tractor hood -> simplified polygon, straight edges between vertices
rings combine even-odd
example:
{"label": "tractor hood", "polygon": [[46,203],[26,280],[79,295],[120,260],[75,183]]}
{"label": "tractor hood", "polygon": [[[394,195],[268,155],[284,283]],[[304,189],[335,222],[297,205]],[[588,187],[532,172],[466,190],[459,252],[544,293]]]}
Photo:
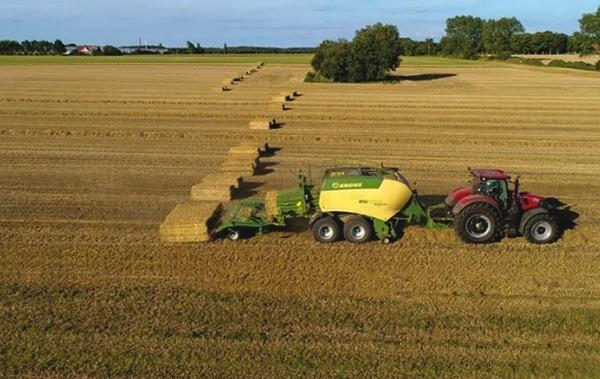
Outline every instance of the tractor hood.
{"label": "tractor hood", "polygon": [[544,200],[545,198],[542,196],[527,192],[519,192],[519,196],[521,207],[524,211],[543,206]]}
{"label": "tractor hood", "polygon": [[455,189],[446,197],[445,202],[446,205],[451,208],[455,206],[460,200],[474,193],[473,191],[473,187],[471,186],[462,186],[464,187],[459,187]]}

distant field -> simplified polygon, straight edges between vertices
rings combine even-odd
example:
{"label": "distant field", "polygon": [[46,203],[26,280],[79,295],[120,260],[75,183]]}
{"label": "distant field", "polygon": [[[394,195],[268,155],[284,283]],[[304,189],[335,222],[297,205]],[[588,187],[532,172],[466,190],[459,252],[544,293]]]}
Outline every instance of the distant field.
{"label": "distant field", "polygon": [[546,64],[553,60],[563,60],[568,62],[581,61],[592,64],[594,64],[600,59],[600,55],[580,56],[576,54],[561,54],[559,55],[518,55],[518,57],[524,58],[535,59],[539,59]]}
{"label": "distant field", "polygon": [[[0,65],[47,64],[55,64],[59,65],[68,64],[237,64],[249,64],[260,62],[275,64],[310,64],[313,54],[208,54],[207,54],[205,55],[133,55],[112,57],[102,56],[97,57],[73,56],[0,56]],[[472,61],[439,57],[404,57],[402,65],[407,66],[437,67],[442,66],[460,67],[483,66],[493,67],[499,64],[482,61]]]}

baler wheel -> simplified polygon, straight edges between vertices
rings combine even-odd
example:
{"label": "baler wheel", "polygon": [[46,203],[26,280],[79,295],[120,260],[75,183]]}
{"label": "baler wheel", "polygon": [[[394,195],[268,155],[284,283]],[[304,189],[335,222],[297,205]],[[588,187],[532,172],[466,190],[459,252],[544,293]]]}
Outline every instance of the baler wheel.
{"label": "baler wheel", "polygon": [[344,223],[344,236],[347,241],[358,244],[367,242],[372,239],[373,233],[373,228],[370,221],[364,217],[360,216],[353,216]]}
{"label": "baler wheel", "polygon": [[315,221],[312,226],[312,230],[314,238],[319,242],[324,243],[332,243],[338,241],[340,237],[340,226],[338,221],[332,217],[326,216]]}

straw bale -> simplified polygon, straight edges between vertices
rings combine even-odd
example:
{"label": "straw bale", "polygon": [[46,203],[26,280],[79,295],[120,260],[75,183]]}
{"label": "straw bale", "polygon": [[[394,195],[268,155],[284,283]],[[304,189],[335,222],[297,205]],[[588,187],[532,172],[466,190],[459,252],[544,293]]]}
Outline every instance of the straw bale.
{"label": "straw bale", "polygon": [[255,144],[249,143],[244,143],[239,145],[231,147],[229,150],[229,154],[247,154],[249,155],[254,154],[258,154],[259,150],[259,146],[258,148]]}
{"label": "straw bale", "polygon": [[225,183],[215,183],[203,182],[193,186],[191,189],[191,196],[192,200],[201,201],[212,201],[223,202],[230,201],[232,196],[233,186],[229,184]]}
{"label": "straw bale", "polygon": [[273,125],[271,120],[267,120],[263,119],[264,120],[253,120],[249,122],[250,129],[255,130],[267,130],[271,129]]}
{"label": "straw bale", "polygon": [[192,202],[177,205],[160,226],[160,236],[163,242],[206,242],[210,240],[210,229],[216,221],[221,209],[219,202]]}
{"label": "straw bale", "polygon": [[275,102],[279,103],[283,103],[287,101],[288,101],[288,96],[280,95],[281,96],[276,96],[272,98],[272,101]]}
{"label": "straw bale", "polygon": [[273,218],[278,216],[277,204],[277,200],[279,193],[278,191],[268,191],[265,197],[265,210],[268,217]]}
{"label": "straw bale", "polygon": [[239,188],[243,182],[243,177],[234,173],[222,173],[218,173],[210,174],[202,178],[201,182],[207,186],[214,185],[224,185],[229,186],[235,188]]}

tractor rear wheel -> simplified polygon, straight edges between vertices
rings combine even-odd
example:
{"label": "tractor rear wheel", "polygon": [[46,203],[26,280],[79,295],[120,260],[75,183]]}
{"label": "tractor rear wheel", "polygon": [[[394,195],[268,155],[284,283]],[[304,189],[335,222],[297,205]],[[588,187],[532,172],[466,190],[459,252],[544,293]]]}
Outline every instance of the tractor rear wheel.
{"label": "tractor rear wheel", "polygon": [[359,244],[364,243],[372,239],[373,232],[373,228],[370,221],[364,217],[360,216],[353,216],[345,222],[343,230],[345,239],[350,242]]}
{"label": "tractor rear wheel", "polygon": [[332,243],[338,241],[340,237],[340,227],[338,221],[332,217],[326,216],[315,221],[312,226],[312,230],[314,238],[319,242],[324,243]]}
{"label": "tractor rear wheel", "polygon": [[491,205],[484,203],[475,203],[464,208],[455,218],[454,227],[455,232],[464,242],[472,244],[481,244],[492,243],[497,239],[498,225],[498,216],[496,211]]}
{"label": "tractor rear wheel", "polygon": [[530,243],[537,244],[549,244],[555,242],[558,238],[559,234],[558,225],[555,219],[550,215],[546,213],[542,213],[532,217],[527,222],[524,229],[524,235]]}

